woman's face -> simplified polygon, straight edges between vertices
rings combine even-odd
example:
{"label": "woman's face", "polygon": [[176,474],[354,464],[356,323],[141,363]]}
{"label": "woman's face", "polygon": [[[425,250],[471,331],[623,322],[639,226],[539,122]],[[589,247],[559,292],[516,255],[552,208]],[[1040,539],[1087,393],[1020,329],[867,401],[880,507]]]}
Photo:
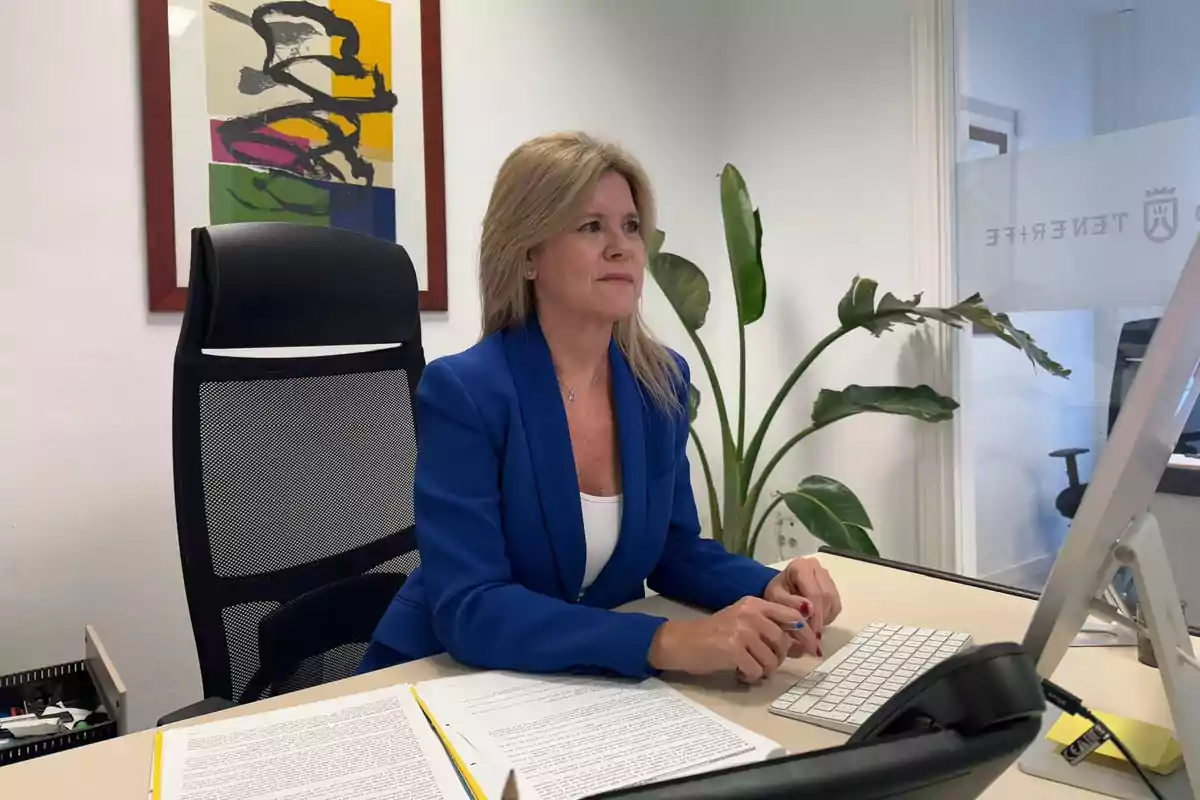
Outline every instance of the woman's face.
{"label": "woman's face", "polygon": [[638,214],[629,185],[623,176],[610,172],[603,176],[582,211],[565,231],[550,238],[531,252],[531,268],[539,313],[562,313],[583,320],[611,323],[630,316],[635,310],[643,286],[645,250]]}

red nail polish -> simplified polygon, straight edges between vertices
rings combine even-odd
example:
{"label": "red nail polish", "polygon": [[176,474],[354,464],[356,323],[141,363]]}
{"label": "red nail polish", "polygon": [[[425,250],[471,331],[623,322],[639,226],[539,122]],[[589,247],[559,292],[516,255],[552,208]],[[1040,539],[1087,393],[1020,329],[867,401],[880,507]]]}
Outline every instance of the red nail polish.
{"label": "red nail polish", "polygon": [[819,641],[822,637],[822,633],[821,632],[818,632],[816,633],[816,637]]}
{"label": "red nail polish", "polygon": [[811,612],[811,608],[809,602],[802,602],[799,610],[802,615],[807,618]]}
{"label": "red nail polish", "polygon": [[818,646],[816,653],[819,658],[823,658],[823,654],[822,649]]}

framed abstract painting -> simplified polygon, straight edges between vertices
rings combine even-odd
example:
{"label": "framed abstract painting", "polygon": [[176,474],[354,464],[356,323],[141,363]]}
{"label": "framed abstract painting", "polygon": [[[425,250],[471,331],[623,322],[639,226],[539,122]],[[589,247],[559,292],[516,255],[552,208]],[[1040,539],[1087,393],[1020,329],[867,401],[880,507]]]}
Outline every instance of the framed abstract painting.
{"label": "framed abstract painting", "polygon": [[183,310],[190,259],[190,232],[194,227],[233,222],[284,221],[353,230],[401,243],[417,268],[422,310],[442,311],[447,309],[446,252],[439,0],[138,0],[149,299],[151,312]]}

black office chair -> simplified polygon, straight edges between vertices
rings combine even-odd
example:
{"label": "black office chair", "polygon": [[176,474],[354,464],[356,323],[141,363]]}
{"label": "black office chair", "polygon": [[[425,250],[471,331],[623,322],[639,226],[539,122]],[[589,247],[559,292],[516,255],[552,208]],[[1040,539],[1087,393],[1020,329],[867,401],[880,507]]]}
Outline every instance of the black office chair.
{"label": "black office chair", "polygon": [[[348,231],[282,223],[243,223],[196,229],[193,235],[189,297],[174,363],[174,462],[177,523],[183,573],[206,701],[162,718],[162,723],[348,676],[354,672],[384,607],[419,563],[414,528],[412,489],[416,455],[414,394],[424,366],[415,272],[406,251],[396,244]],[[344,347],[386,345],[366,352],[344,352]],[[295,347],[326,349],[320,353],[276,351]]]}
{"label": "black office chair", "polygon": [[259,624],[259,668],[242,692],[242,698],[259,698],[283,694],[346,676],[344,669],[332,675],[327,671],[331,653],[339,653],[334,662],[354,670],[379,621],[406,576],[383,572],[354,576],[310,591],[288,602],[266,616]]}

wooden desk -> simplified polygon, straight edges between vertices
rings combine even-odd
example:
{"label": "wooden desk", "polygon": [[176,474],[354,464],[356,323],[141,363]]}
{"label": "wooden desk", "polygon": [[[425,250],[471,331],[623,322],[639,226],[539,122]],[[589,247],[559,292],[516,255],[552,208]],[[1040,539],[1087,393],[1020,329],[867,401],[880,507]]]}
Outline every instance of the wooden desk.
{"label": "wooden desk", "polygon": [[[824,637],[824,648],[832,653],[866,623],[876,620],[969,632],[978,643],[1021,640],[1036,604],[1031,600],[829,555],[819,556],[837,581],[845,600],[845,612]],[[144,731],[82,748],[0,768],[0,798],[36,798],[40,800],[76,800],[83,790],[92,800],[127,800],[144,797],[149,784],[153,731]],[[811,658],[788,662],[770,681],[748,688],[731,676],[715,678],[670,677],[671,682],[689,695],[723,715],[780,743],[793,753],[840,745],[846,736],[770,714],[767,706],[816,664]],[[1054,678],[1094,707],[1170,726],[1169,711],[1157,671],[1139,664],[1133,648],[1073,648]],[[376,688],[399,682],[415,682],[469,671],[447,657],[440,656],[270,699],[205,717],[203,721],[272,709]],[[1032,778],[1013,766],[987,793],[987,798],[1070,800],[1098,795]],[[678,619],[698,613],[657,596],[634,603],[633,608]]]}

